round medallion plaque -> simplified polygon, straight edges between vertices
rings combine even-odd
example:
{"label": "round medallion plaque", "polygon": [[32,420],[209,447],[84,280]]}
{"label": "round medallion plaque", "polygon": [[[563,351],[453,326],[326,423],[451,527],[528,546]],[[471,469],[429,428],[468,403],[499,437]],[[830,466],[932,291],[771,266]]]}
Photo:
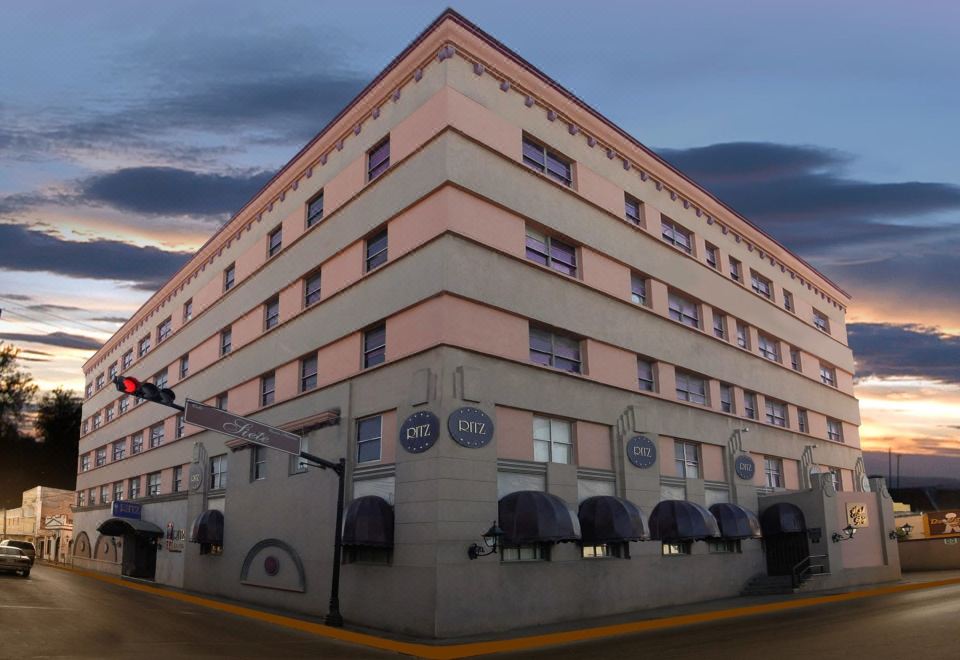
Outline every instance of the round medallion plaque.
{"label": "round medallion plaque", "polygon": [[734,458],[734,469],[737,476],[742,479],[748,481],[754,480],[755,472],[755,464],[752,458],[744,454]]}
{"label": "round medallion plaque", "polygon": [[196,491],[201,489],[203,485],[205,472],[202,466],[198,463],[191,464],[189,475],[189,484],[191,489]]}
{"label": "round medallion plaque", "polygon": [[426,451],[434,445],[439,435],[439,418],[430,411],[420,411],[412,414],[406,418],[399,431],[399,442],[404,449],[411,453],[421,453]]}
{"label": "round medallion plaque", "polygon": [[655,442],[647,436],[641,435],[632,437],[627,443],[626,448],[627,457],[630,463],[639,468],[649,468],[656,462],[657,454],[657,448]]}
{"label": "round medallion plaque", "polygon": [[448,430],[455,441],[462,446],[469,448],[480,448],[489,443],[493,436],[494,426],[489,416],[480,409],[469,407],[462,407],[452,412],[448,419]]}

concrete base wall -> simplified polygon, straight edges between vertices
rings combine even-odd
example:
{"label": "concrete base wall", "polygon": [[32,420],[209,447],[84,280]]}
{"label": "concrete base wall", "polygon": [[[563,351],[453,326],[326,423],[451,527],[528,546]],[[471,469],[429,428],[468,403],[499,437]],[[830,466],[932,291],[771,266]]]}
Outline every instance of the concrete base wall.
{"label": "concrete base wall", "polygon": [[903,540],[899,545],[902,571],[952,570],[960,569],[960,543],[946,544],[944,539]]}

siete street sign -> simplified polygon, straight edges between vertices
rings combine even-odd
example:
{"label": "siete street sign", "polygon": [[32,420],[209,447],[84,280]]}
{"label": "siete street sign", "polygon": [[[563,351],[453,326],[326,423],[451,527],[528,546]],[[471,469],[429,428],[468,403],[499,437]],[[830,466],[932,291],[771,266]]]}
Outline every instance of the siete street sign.
{"label": "siete street sign", "polygon": [[194,425],[294,455],[300,455],[300,436],[279,429],[248,418],[238,416],[228,411],[187,399],[184,414],[185,423]]}

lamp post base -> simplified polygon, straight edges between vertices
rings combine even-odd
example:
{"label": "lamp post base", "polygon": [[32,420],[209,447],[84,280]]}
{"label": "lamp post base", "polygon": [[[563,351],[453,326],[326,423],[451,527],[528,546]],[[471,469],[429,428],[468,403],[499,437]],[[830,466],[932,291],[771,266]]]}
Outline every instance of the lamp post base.
{"label": "lamp post base", "polygon": [[344,621],[342,615],[338,612],[332,612],[326,615],[324,620],[325,624],[331,627],[335,627],[339,628],[343,627]]}

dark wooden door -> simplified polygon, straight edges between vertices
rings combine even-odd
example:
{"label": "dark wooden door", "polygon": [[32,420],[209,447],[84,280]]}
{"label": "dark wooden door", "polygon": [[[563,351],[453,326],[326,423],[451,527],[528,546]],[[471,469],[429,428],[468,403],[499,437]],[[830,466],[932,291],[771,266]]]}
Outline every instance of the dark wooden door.
{"label": "dark wooden door", "polygon": [[809,555],[806,532],[773,535],[764,538],[768,575],[790,575],[793,567]]}

